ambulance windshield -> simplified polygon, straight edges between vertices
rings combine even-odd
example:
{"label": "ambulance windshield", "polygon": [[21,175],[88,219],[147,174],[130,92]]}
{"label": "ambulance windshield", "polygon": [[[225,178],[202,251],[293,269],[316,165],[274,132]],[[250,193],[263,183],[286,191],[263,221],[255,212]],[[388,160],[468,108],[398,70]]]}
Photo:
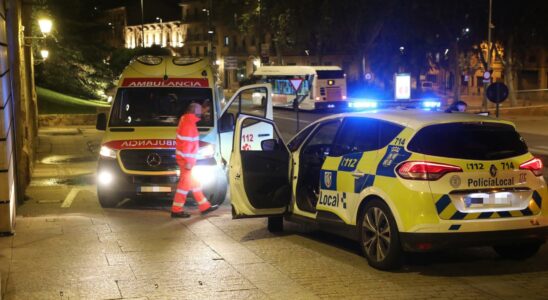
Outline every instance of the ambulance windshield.
{"label": "ambulance windshield", "polygon": [[180,117],[191,103],[199,103],[202,107],[202,120],[196,124],[200,127],[212,127],[214,123],[213,114],[212,90],[208,88],[119,88],[113,106],[109,126],[117,127],[124,126],[177,126]]}

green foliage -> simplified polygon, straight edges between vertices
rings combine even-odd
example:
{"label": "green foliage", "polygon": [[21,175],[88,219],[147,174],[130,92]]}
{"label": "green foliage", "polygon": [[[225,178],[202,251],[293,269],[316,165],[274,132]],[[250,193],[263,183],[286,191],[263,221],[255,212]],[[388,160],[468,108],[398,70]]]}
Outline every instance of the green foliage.
{"label": "green foliage", "polygon": [[[35,43],[35,57],[40,57],[38,49],[45,47],[51,52],[48,60],[37,66],[35,72],[37,85],[75,96],[90,99],[105,99],[104,91],[113,86],[113,74],[104,60],[110,50],[99,41],[104,28],[97,20],[93,7],[93,1],[72,1],[70,6],[63,0],[44,0],[41,6],[33,7],[33,20],[42,15],[48,15],[54,20],[54,31],[51,37],[40,43]],[[40,35],[34,31],[33,35]]]}

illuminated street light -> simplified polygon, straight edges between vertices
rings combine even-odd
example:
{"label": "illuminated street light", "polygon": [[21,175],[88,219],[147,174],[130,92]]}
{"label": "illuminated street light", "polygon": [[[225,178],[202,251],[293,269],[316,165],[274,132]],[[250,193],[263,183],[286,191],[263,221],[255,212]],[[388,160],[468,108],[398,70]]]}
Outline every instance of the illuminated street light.
{"label": "illuminated street light", "polygon": [[52,21],[48,19],[39,19],[38,22],[40,30],[43,35],[46,35],[50,33],[52,29]]}
{"label": "illuminated street light", "polygon": [[49,57],[49,51],[46,49],[42,49],[40,52],[41,56],[44,61]]}

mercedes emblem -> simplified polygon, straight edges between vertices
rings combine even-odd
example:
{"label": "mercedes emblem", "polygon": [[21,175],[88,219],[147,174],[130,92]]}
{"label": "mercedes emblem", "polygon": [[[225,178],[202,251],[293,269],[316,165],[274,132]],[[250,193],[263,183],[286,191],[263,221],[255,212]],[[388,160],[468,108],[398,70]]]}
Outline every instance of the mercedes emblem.
{"label": "mercedes emblem", "polygon": [[151,167],[155,167],[159,166],[162,162],[161,156],[157,153],[152,153],[148,155],[146,159],[146,163]]}

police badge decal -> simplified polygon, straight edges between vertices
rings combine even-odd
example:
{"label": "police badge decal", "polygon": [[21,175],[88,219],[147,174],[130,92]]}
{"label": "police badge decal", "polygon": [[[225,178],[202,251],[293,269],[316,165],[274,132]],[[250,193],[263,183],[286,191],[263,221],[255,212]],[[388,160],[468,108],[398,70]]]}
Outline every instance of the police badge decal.
{"label": "police badge decal", "polygon": [[331,188],[332,182],[332,172],[325,172],[324,175],[324,182],[327,188]]}

